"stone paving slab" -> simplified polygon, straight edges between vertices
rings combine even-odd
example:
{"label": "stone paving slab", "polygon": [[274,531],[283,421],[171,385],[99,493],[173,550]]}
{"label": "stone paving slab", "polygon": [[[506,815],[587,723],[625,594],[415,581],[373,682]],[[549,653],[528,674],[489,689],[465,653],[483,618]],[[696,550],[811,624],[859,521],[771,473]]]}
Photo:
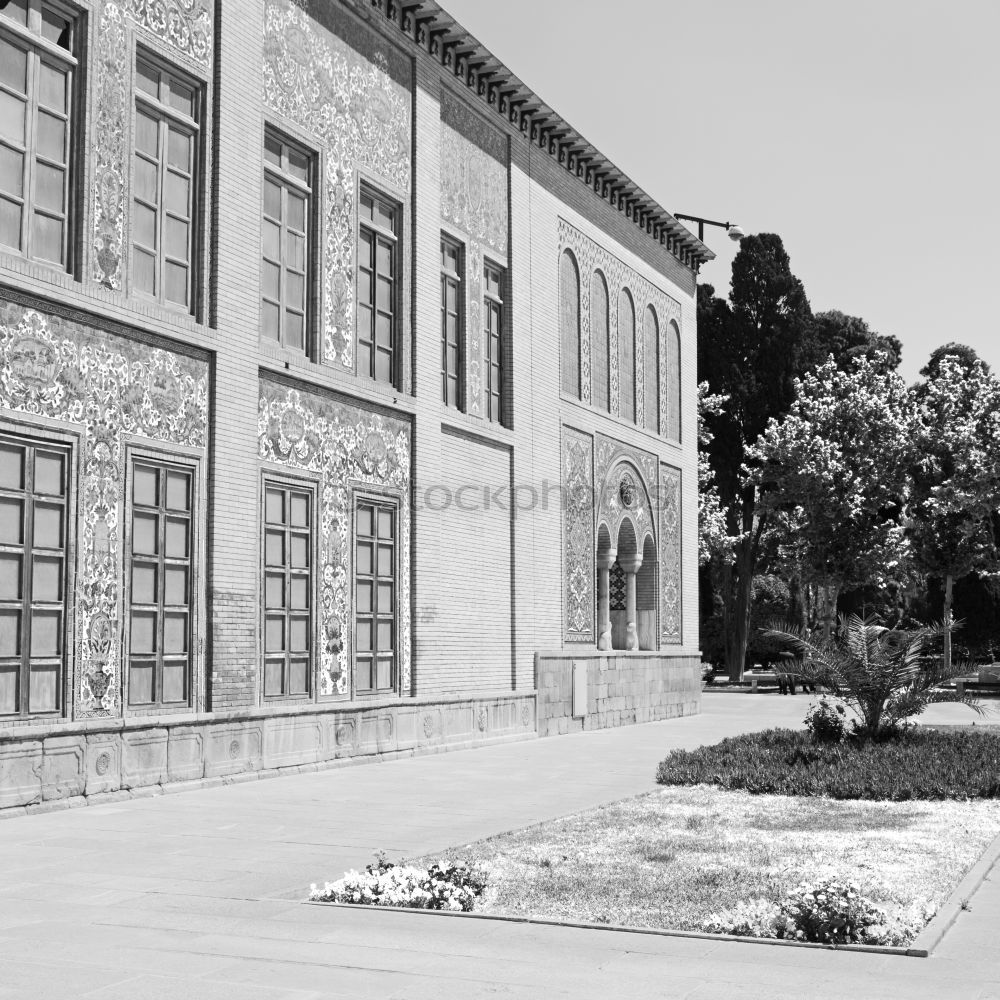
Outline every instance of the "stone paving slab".
{"label": "stone paving slab", "polygon": [[[657,762],[673,747],[695,747],[739,732],[801,723],[809,698],[707,693],[702,716],[624,728],[353,767],[23,817],[0,823],[0,850],[6,874],[0,882],[0,1000],[167,1000],[313,1000],[322,996],[392,1000],[567,997],[788,998],[1000,998],[1000,967],[994,942],[1000,921],[1000,884],[988,881],[929,960],[792,948],[300,904],[307,886],[368,862],[378,848],[394,856],[438,852],[487,836],[650,790]],[[923,721],[949,725],[975,718],[961,706],[935,706]]]}

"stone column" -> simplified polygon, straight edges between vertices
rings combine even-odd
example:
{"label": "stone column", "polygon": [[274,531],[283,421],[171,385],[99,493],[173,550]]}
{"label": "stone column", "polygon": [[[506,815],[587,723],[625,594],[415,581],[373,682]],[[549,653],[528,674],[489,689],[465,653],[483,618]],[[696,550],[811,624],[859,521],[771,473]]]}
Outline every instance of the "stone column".
{"label": "stone column", "polygon": [[636,575],[642,564],[642,557],[640,553],[619,563],[626,574],[626,609],[627,627],[626,650],[639,650],[639,644],[637,626],[637,610]]}
{"label": "stone column", "polygon": [[616,554],[613,550],[609,552],[598,554],[597,560],[598,574],[598,649],[604,651],[612,649],[612,628],[610,616],[610,570],[616,560]]}

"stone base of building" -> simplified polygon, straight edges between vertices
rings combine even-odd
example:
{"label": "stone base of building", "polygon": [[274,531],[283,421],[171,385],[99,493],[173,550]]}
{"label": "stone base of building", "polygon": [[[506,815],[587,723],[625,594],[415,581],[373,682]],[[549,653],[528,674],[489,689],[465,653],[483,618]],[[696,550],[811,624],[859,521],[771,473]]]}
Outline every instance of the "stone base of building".
{"label": "stone base of building", "polygon": [[155,794],[161,791],[228,783],[281,772],[307,771],[370,758],[401,756],[464,748],[537,736],[535,692],[501,694],[399,701],[266,708],[232,713],[82,722],[22,728],[0,736],[0,816]]}
{"label": "stone base of building", "polygon": [[660,652],[621,652],[599,653],[589,650],[578,655],[572,653],[540,654],[536,657],[536,674],[538,734],[545,736],[647,722],[701,713],[701,669],[699,656],[673,656]]}

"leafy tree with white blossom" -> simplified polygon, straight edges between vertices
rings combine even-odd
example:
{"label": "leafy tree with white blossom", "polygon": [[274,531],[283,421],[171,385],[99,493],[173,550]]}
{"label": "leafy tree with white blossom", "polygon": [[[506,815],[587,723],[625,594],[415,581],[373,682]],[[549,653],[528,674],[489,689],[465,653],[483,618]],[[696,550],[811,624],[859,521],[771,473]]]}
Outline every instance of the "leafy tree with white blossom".
{"label": "leafy tree with white blossom", "polygon": [[988,575],[1000,572],[1000,516],[1000,382],[970,348],[948,352],[963,345],[947,345],[936,352],[922,373],[926,378],[914,388],[918,414],[912,493],[908,505],[908,532],[917,566],[929,575],[942,579],[944,586],[944,666],[950,669],[953,583],[972,572]]}
{"label": "leafy tree with white blossom", "polygon": [[763,434],[747,453],[752,481],[758,486],[761,511],[782,511],[793,527],[794,557],[805,582],[818,585],[823,595],[825,628],[828,635],[834,621],[838,591],[865,585],[886,588],[906,575],[909,546],[903,520],[913,456],[915,413],[913,398],[901,377],[876,358],[860,356],[845,370],[832,359],[796,381],[796,396],[786,417],[771,420]]}

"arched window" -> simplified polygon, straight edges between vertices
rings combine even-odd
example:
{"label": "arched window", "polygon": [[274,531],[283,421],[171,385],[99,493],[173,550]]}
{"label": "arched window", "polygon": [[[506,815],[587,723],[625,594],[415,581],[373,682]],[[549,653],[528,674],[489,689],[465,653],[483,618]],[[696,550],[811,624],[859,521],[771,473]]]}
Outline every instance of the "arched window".
{"label": "arched window", "polygon": [[622,289],[619,297],[618,312],[619,380],[619,413],[621,417],[632,422],[636,422],[635,361],[635,312],[631,296],[627,289]]}
{"label": "arched window", "polygon": [[609,386],[610,364],[609,321],[609,297],[606,283],[602,274],[598,271],[592,275],[591,290],[591,343],[592,405],[607,412],[610,408],[610,391]]}
{"label": "arched window", "polygon": [[563,391],[580,398],[581,394],[580,377],[580,279],[577,264],[570,250],[563,250],[560,262],[560,314],[561,364],[561,386]]}
{"label": "arched window", "polygon": [[666,358],[667,396],[667,435],[671,440],[681,441],[681,360],[680,333],[676,322],[671,321],[668,332],[666,348],[667,354]]}
{"label": "arched window", "polygon": [[643,425],[648,430],[659,433],[659,389],[660,385],[659,372],[659,330],[655,311],[650,304],[645,310],[643,324],[643,341],[644,345],[643,364],[644,414]]}

